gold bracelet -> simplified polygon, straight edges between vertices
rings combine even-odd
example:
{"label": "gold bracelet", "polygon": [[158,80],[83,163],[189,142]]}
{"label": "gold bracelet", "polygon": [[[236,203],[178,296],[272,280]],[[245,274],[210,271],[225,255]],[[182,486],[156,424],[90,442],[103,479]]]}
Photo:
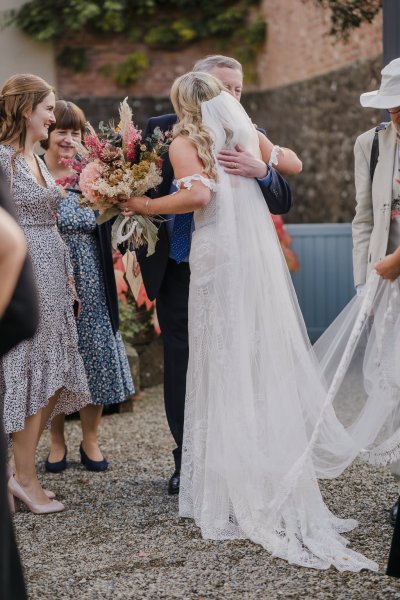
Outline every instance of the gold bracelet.
{"label": "gold bracelet", "polygon": [[148,208],[149,204],[152,199],[149,196],[145,204],[145,209],[147,210],[147,214],[150,214]]}

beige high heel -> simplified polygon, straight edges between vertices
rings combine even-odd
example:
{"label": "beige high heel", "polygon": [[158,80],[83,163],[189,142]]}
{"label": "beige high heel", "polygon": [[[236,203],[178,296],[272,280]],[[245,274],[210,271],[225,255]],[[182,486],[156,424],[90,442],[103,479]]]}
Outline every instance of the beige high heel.
{"label": "beige high heel", "polygon": [[14,512],[18,509],[21,502],[34,514],[47,514],[64,511],[65,507],[63,504],[55,500],[52,500],[45,504],[40,504],[33,502],[16,480],[14,475],[10,477],[8,484],[8,491],[9,503],[11,512]]}
{"label": "beige high heel", "polygon": [[15,498],[9,488],[7,491],[8,497],[8,501],[9,509],[11,514],[14,514],[19,510],[20,506],[20,502],[18,498]]}
{"label": "beige high heel", "polygon": [[[9,477],[15,476],[15,471],[9,463],[7,466],[6,474],[7,478],[8,481],[11,478]],[[54,499],[56,495],[55,494],[55,493],[47,489],[43,489],[44,492],[46,496],[50,499]]]}

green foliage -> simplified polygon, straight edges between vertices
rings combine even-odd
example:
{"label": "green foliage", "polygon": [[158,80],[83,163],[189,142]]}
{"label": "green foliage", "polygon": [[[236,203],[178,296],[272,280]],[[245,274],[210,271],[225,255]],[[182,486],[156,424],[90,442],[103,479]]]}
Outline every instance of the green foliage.
{"label": "green foliage", "polygon": [[244,37],[244,43],[239,49],[239,56],[245,64],[252,61],[262,46],[266,38],[267,26],[264,20],[258,20],[249,26]]}
{"label": "green foliage", "polygon": [[114,79],[118,86],[125,87],[135,82],[146,70],[149,65],[149,60],[147,54],[142,51],[136,51],[128,55],[125,61],[116,68],[114,75]]}
{"label": "green foliage", "polygon": [[56,59],[58,63],[62,66],[69,68],[76,72],[81,72],[85,70],[87,66],[87,62],[86,49],[79,47],[73,47],[65,46],[57,56]]}
{"label": "green foliage", "polygon": [[376,15],[380,10],[382,6],[382,0],[314,0],[320,5],[331,10],[331,28],[329,33],[337,37],[341,37],[347,39],[351,30],[359,27],[365,22],[371,23]]}
{"label": "green foliage", "polygon": [[157,336],[152,323],[152,317],[154,310],[154,306],[147,310],[145,306],[138,307],[133,297],[129,293],[127,301],[119,300],[119,330],[124,342],[135,346],[148,343]]}
{"label": "green foliage", "polygon": [[[229,54],[236,56],[244,63],[252,63],[265,40],[266,30],[265,22],[261,20],[254,20],[254,10],[262,0],[178,0],[30,0],[20,8],[10,12],[9,24],[14,24],[37,40],[46,41],[63,38],[67,39],[68,32],[81,32],[88,31],[96,35],[109,34],[122,34],[132,42],[169,50],[178,50],[190,44],[200,42],[206,39],[215,40],[216,44],[229,49]],[[124,86],[136,81],[148,66],[147,56],[142,52],[134,52],[112,73],[119,85]],[[77,54],[71,60],[71,68],[81,68]],[[71,57],[71,53],[62,51],[62,61]],[[109,65],[104,65],[105,73],[110,71]]]}
{"label": "green foliage", "polygon": [[134,301],[124,302],[119,300],[119,316],[120,332],[125,342],[131,343],[132,339],[138,334],[140,334],[144,328],[148,329],[148,324],[137,319],[138,309]]}

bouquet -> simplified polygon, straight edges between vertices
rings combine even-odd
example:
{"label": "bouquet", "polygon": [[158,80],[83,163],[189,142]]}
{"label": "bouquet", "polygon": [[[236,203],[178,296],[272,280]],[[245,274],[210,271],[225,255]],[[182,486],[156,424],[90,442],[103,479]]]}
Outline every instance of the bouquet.
{"label": "bouquet", "polygon": [[[140,215],[125,217],[121,215],[118,205],[121,200],[132,195],[141,196],[161,183],[161,155],[167,151],[170,138],[157,127],[151,136],[143,140],[141,131],[134,126],[132,112],[125,97],[119,108],[119,122],[116,127],[112,121],[106,125],[101,121],[98,134],[88,122],[83,146],[79,151],[79,158],[70,164],[76,174],[77,182],[82,193],[80,202],[81,206],[98,211],[97,223],[103,223],[116,216],[112,229],[112,241],[114,248],[126,241],[137,247],[147,245],[147,256],[153,254],[157,240],[157,218]],[[73,185],[73,181],[68,181],[68,185]]]}

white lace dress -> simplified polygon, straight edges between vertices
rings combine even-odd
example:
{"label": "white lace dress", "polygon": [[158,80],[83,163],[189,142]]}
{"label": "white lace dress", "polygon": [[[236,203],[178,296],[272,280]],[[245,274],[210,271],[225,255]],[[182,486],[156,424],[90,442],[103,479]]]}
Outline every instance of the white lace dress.
{"label": "white lace dress", "polygon": [[[218,167],[218,183],[195,176],[214,191],[207,207],[195,212],[195,225],[190,252],[189,355],[179,510],[181,516],[194,518],[204,538],[215,539],[249,538],[275,555],[302,566],[325,569],[333,565],[340,570],[378,569],[376,564],[348,548],[348,542],[339,534],[356,527],[356,521],[340,519],[332,514],[324,503],[319,488],[310,445],[327,393],[318,374],[318,367],[311,351],[286,265],[267,206],[255,179],[227,175]],[[202,105],[203,121],[214,133],[216,152],[226,143],[239,144],[254,154],[259,152],[258,137],[243,108],[229,94],[223,93]],[[325,411],[329,420],[328,437],[334,450],[347,435],[329,407]],[[191,185],[186,178],[177,185]]]}

